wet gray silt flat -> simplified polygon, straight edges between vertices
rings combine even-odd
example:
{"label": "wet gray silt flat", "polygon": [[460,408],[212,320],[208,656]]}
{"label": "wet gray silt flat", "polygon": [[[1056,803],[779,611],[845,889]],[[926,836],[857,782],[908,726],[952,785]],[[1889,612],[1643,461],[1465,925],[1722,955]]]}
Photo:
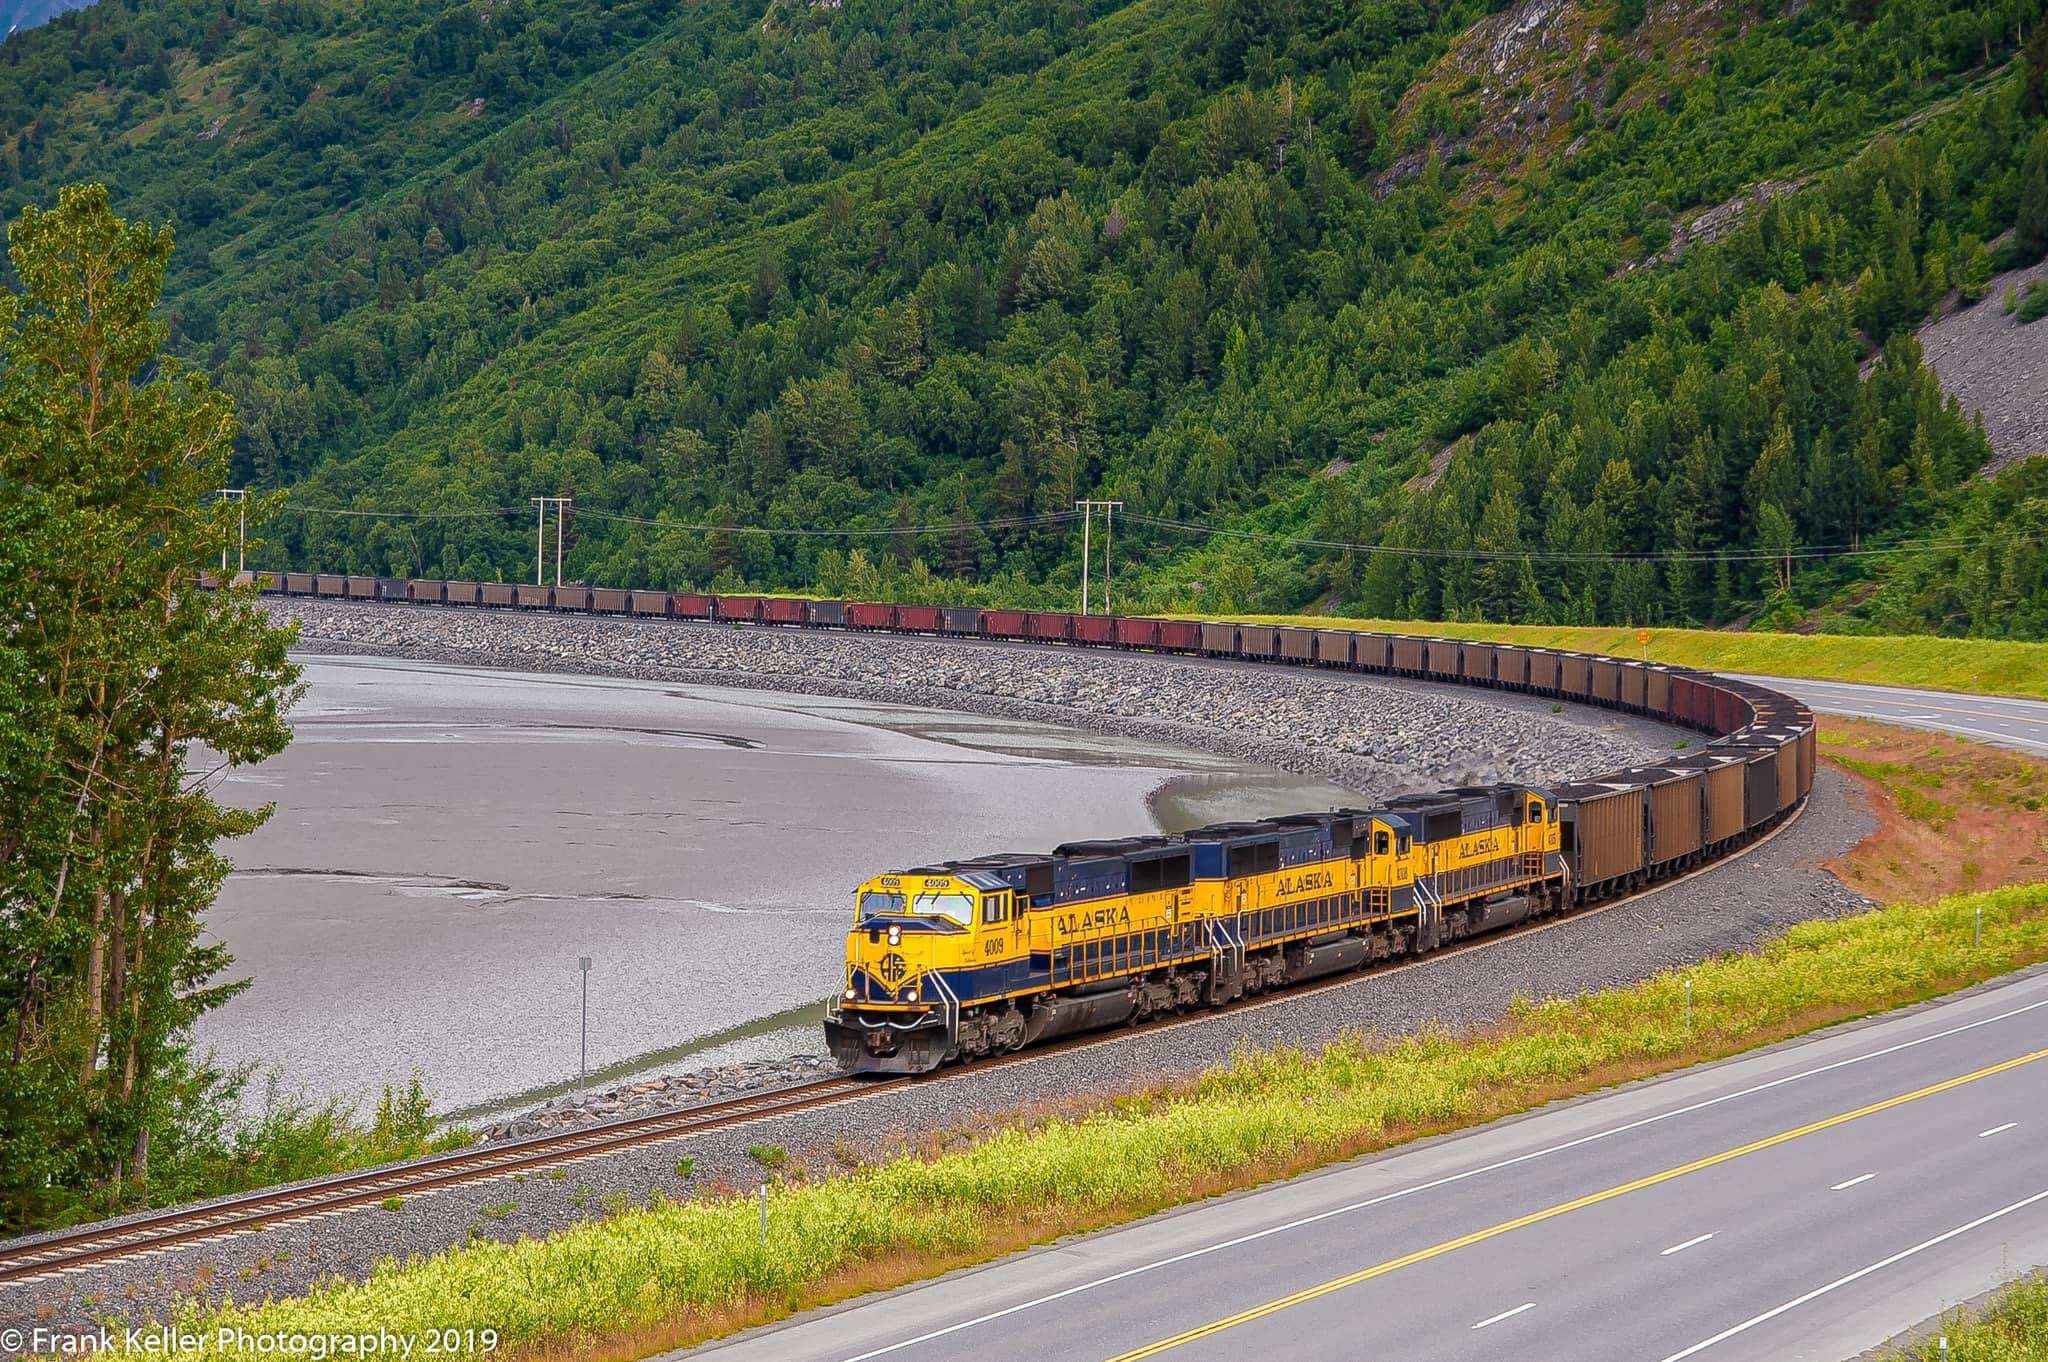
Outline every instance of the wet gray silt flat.
{"label": "wet gray silt flat", "polygon": [[1003,848],[1041,849],[1075,837],[1132,834],[1344,801],[1336,787],[1197,752],[1007,720],[830,698],[352,658],[307,658],[308,694],[292,716],[297,738],[278,759],[230,778],[224,796],[240,803],[278,802],[272,822],[230,851],[237,866],[209,920],[254,985],[200,1025],[199,1039],[227,1061],[282,1065],[286,1085],[356,1097],[419,1070],[443,1107],[485,1107],[575,1081],[578,1062],[578,955],[591,955],[590,1060],[593,1071],[673,1066],[694,1041],[703,1051],[690,1064],[816,1048],[815,1003],[836,985],[852,886],[883,869]]}

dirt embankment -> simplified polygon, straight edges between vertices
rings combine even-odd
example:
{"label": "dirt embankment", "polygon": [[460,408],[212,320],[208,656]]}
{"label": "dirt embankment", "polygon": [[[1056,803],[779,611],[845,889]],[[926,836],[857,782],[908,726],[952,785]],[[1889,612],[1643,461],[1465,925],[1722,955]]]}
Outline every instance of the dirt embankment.
{"label": "dirt embankment", "polygon": [[1825,865],[1853,889],[1881,902],[1932,901],[1944,895],[2048,880],[2048,760],[1930,733],[1866,721],[1822,717],[1819,740],[1821,756],[1849,773],[1861,785],[1878,829],[1848,853]]}

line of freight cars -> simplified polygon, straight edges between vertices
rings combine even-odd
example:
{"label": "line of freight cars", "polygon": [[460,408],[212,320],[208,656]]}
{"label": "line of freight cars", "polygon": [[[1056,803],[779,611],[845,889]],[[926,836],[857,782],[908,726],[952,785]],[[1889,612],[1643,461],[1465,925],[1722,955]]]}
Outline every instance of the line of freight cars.
{"label": "line of freight cars", "polygon": [[1693,729],[1715,739],[1697,752],[1556,788],[1573,901],[1580,903],[1630,892],[1723,855],[1780,821],[1810,792],[1816,760],[1814,722],[1805,705],[1777,691],[1686,669],[1542,648],[1330,629],[759,596],[287,573],[262,575],[266,593],[379,602],[561,612],[1030,641],[1333,668],[1503,689],[1624,710]]}

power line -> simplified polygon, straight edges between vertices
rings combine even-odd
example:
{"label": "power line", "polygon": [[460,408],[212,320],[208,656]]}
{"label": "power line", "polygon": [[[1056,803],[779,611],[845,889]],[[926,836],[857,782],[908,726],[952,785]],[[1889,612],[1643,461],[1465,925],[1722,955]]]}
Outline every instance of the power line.
{"label": "power line", "polygon": [[2045,539],[2048,533],[1913,541],[1891,546],[1865,547],[1846,545],[1801,546],[1780,554],[1753,547],[1717,550],[1616,551],[1612,552],[1523,550],[1505,551],[1360,543],[1265,531],[1229,528],[1127,513],[1128,522],[1210,536],[1281,543],[1299,547],[1448,560],[1485,561],[1530,561],[1560,563],[1635,561],[1654,563],[1677,561],[1709,563],[1725,558],[1732,562],[1823,559],[1845,557],[1878,557],[1937,552]]}
{"label": "power line", "polygon": [[[935,534],[956,530],[962,522],[876,527],[788,527],[720,524],[610,513],[578,507],[576,515],[584,519],[697,532],[722,532],[749,535],[799,537],[889,537],[900,533]],[[383,510],[286,504],[282,512],[311,516],[324,515],[373,519],[412,520],[510,517],[530,514],[530,508],[497,507],[439,511],[427,510]],[[1040,515],[1005,517],[963,522],[970,528],[985,530],[1034,527],[1066,523],[1078,518],[1078,511],[1060,511]]]}

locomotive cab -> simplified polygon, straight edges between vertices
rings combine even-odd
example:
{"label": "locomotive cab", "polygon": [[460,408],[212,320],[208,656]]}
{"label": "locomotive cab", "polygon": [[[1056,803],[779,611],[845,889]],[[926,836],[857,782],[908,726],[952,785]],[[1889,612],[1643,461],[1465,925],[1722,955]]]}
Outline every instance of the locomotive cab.
{"label": "locomotive cab", "polygon": [[920,1072],[938,1065],[952,1053],[963,1004],[1006,992],[1028,960],[1024,893],[1000,875],[948,866],[874,877],[857,890],[842,987],[827,1012],[827,1041],[843,1066],[867,1071]]}

